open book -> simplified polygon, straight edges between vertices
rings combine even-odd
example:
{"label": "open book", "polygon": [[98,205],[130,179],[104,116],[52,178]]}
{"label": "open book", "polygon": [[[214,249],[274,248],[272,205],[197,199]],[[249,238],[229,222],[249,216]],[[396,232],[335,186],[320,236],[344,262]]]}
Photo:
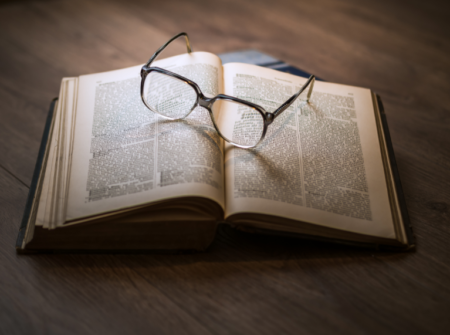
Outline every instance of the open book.
{"label": "open book", "polygon": [[[140,66],[120,70],[63,79],[59,96],[50,114],[28,207],[17,243],[17,251],[68,250],[203,250],[213,241],[219,223],[249,232],[282,234],[364,245],[410,248],[414,243],[408,221],[380,99],[370,89],[316,81],[310,102],[306,104],[301,97],[270,126],[264,140],[255,149],[240,149],[223,141],[216,132],[207,111],[198,106],[185,120],[170,121],[162,118],[145,107],[140,98]],[[272,111],[287,99],[305,83],[305,78],[250,64],[230,63],[223,65],[218,56],[203,52],[195,52],[156,61],[153,66],[164,68],[195,81],[206,95],[214,96],[223,93],[250,101]]]}

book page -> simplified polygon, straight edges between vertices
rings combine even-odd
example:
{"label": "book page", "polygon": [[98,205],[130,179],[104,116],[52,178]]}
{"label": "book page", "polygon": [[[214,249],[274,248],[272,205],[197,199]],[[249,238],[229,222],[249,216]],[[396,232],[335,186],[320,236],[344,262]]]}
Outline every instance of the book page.
{"label": "book page", "polygon": [[[371,93],[368,89],[316,81],[310,103],[306,103],[306,91],[301,95],[291,107],[283,112],[269,127],[264,140],[255,149],[239,149],[227,143],[225,156],[226,184],[226,216],[239,213],[258,213],[283,217],[347,231],[388,238],[395,238],[395,234],[382,162]],[[272,112],[297,91],[307,80],[303,78],[252,65],[232,63],[224,65],[224,93],[253,102]]]}
{"label": "book page", "polygon": [[42,185],[42,190],[40,194],[38,210],[35,224],[44,226],[46,228],[53,228],[61,224],[65,221],[65,214],[68,189],[68,183],[70,171],[70,149],[73,137],[73,127],[75,111],[75,106],[74,99],[76,95],[77,84],[78,78],[63,78],[56,110],[54,112],[54,120],[50,137],[49,135],[48,156],[46,162]]}
{"label": "book page", "polygon": [[[81,76],[79,80],[75,131],[67,213],[66,221],[116,210],[123,209],[161,200],[185,196],[198,196],[210,198],[224,206],[223,162],[223,143],[215,131],[207,111],[198,106],[185,120],[170,121],[159,116],[144,105],[140,95],[140,65],[132,68],[91,75]],[[220,60],[217,56],[207,53],[199,52],[178,56],[156,61],[151,65],[170,70],[196,82],[206,95],[217,95],[222,89],[222,68]]]}

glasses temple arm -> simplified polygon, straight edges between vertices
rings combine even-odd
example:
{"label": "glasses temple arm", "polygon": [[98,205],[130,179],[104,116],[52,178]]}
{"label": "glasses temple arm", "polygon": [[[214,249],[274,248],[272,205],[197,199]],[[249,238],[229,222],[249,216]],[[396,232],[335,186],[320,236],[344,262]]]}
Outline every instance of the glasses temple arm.
{"label": "glasses temple arm", "polygon": [[274,119],[278,116],[290,106],[306,88],[310,85],[309,91],[308,92],[306,101],[309,102],[313,89],[315,81],[315,76],[311,75],[307,81],[301,88],[300,90],[291,97],[285,102],[276,110],[273,112],[274,118]]}
{"label": "glasses temple arm", "polygon": [[182,36],[184,36],[186,41],[187,51],[189,53],[193,52],[192,51],[190,44],[189,38],[187,33],[183,32],[178,34],[173,37],[157,50],[149,60],[146,64],[145,66],[149,67],[150,65],[159,55],[171,42],[178,38]]}

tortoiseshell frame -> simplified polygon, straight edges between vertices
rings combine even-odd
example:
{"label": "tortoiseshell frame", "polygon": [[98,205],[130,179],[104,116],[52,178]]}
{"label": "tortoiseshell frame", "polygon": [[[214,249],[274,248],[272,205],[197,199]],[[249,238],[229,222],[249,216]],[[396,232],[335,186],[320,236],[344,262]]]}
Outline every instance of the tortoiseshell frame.
{"label": "tortoiseshell frame", "polygon": [[[216,130],[221,137],[228,142],[238,147],[246,149],[256,147],[264,138],[268,127],[274,120],[277,117],[291,105],[306,88],[310,85],[306,100],[308,103],[312,92],[315,80],[315,75],[311,76],[298,92],[291,97],[272,113],[267,111],[262,107],[254,103],[231,96],[222,94],[220,94],[212,98],[205,97],[198,85],[194,82],[184,77],[170,71],[157,67],[150,67],[151,64],[159,55],[171,42],[179,37],[184,36],[186,41],[187,49],[188,54],[192,52],[189,40],[187,33],[183,32],[173,37],[156,51],[154,55],[149,60],[141,69],[141,98],[147,108],[161,116],[171,120],[177,120],[161,114],[151,108],[144,99],[144,86],[145,80],[149,73],[156,72],[174,77],[184,82],[192,87],[197,94],[197,98],[191,109],[183,118],[187,117],[194,109],[195,107],[200,106],[208,110]],[[212,110],[212,106],[216,100],[228,100],[246,105],[257,111],[262,115],[264,122],[264,128],[260,139],[255,145],[249,146],[245,146],[238,144],[227,138],[220,132],[214,118]]]}

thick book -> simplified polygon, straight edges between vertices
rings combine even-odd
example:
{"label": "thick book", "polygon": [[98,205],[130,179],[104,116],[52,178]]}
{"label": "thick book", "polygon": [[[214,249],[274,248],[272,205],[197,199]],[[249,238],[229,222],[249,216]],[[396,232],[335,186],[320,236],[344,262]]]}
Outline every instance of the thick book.
{"label": "thick book", "polygon": [[[218,136],[207,112],[198,106],[185,120],[171,121],[161,118],[144,106],[139,95],[140,66],[71,78],[63,78],[59,98],[52,102],[16,247],[19,252],[80,251],[205,250],[213,241],[219,226],[226,225],[246,232],[281,235],[371,247],[403,250],[415,248],[415,241],[409,221],[383,107],[379,96],[369,89],[320,81],[316,82],[310,102],[304,104],[300,98],[271,125],[264,140],[255,149],[242,149],[229,144]],[[307,73],[253,49],[218,56],[203,52],[196,52],[156,61],[155,65],[180,74],[198,83],[203,92],[212,95],[223,93],[248,100],[272,111],[293,94],[306,81]]]}

